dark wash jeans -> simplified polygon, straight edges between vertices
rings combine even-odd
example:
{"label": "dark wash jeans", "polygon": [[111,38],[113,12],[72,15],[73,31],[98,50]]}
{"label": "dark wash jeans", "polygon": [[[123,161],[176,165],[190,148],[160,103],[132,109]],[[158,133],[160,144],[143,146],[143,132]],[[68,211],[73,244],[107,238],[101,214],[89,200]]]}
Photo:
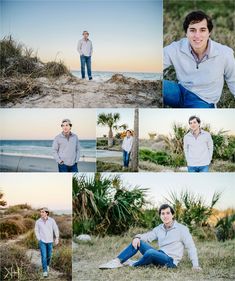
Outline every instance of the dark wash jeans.
{"label": "dark wash jeans", "polygon": [[215,105],[211,103],[207,103],[207,102],[203,100],[195,94],[191,92],[186,89],[181,85],[173,81],[164,80],[163,83],[163,102],[165,106],[169,106],[175,108],[215,108]]}
{"label": "dark wash jeans", "polygon": [[59,173],[60,172],[78,172],[78,170],[77,163],[73,164],[75,165],[70,166],[63,164],[58,164]]}
{"label": "dark wash jeans", "polygon": [[85,77],[85,65],[87,69],[87,72],[89,79],[92,79],[91,64],[91,56],[87,56],[81,55],[80,58],[81,65],[81,69],[82,79],[86,78]]}
{"label": "dark wash jeans", "polygon": [[128,151],[123,150],[123,161],[124,167],[128,167],[129,165],[130,157],[130,153],[126,152]]}
{"label": "dark wash jeans", "polygon": [[136,249],[133,247],[132,243],[127,246],[117,257],[121,262],[122,263],[123,263],[133,256],[134,256],[139,250],[142,255],[142,256],[138,261],[133,264],[134,267],[147,265],[152,264],[159,266],[166,266],[169,268],[174,268],[177,266],[173,263],[173,259],[166,254],[162,251],[161,250],[157,250],[147,243],[141,240],[140,241],[140,245],[141,246]]}

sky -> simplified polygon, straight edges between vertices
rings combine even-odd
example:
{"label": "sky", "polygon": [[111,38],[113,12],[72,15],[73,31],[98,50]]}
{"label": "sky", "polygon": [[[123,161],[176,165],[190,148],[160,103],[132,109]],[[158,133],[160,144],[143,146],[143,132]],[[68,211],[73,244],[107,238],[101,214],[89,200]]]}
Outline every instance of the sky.
{"label": "sky", "polygon": [[0,118],[2,123],[1,130],[1,139],[12,140],[43,140],[52,139],[61,132],[61,121],[65,118],[69,118],[72,123],[72,132],[76,133],[80,139],[96,139],[96,109],[0,109]]}
{"label": "sky", "polygon": [[[215,207],[221,210],[229,208],[235,208],[235,187],[234,189],[235,181],[235,173],[208,173],[200,174],[164,173],[125,173],[120,175],[126,184],[132,187],[139,186],[143,188],[149,188],[147,195],[148,199],[157,206],[166,202],[164,198],[169,196],[169,191],[175,191],[179,193],[183,190],[190,190],[195,194],[199,194],[204,198],[206,203],[209,204],[215,191],[222,192],[222,196],[220,200]],[[107,175],[109,173],[104,173]]]}
{"label": "sky", "polygon": [[7,206],[11,206],[17,204],[22,204],[26,203],[30,205],[34,208],[48,207],[50,211],[51,210],[72,210],[72,174],[47,173],[0,173],[0,189],[4,194],[3,200],[7,201]]}
{"label": "sky", "polygon": [[167,134],[172,133],[172,125],[175,123],[179,123],[187,126],[189,117],[193,115],[200,117],[201,121],[201,125],[206,124],[210,124],[213,131],[218,131],[222,129],[225,130],[229,130],[228,134],[235,134],[235,125],[234,121],[235,111],[234,109],[218,109],[216,110],[204,109],[150,109],[139,109],[139,133],[140,139],[144,139],[149,138],[148,133],[153,132],[160,134]]}
{"label": "sky", "polygon": [[94,51],[92,62],[93,70],[106,71],[162,72],[162,47],[163,43],[162,34],[162,0],[103,1],[71,0],[66,1],[61,0],[39,1],[34,0],[28,1],[1,0],[1,8],[2,12],[1,19],[1,37],[12,35],[14,39],[23,43],[28,47],[33,48],[44,62],[57,59],[62,59],[71,70],[80,69],[80,59],[77,50],[77,44],[84,30],[88,30],[90,34],[90,38],[93,43]]}
{"label": "sky", "polygon": [[[114,109],[109,108],[107,109],[97,109],[97,120],[100,113],[120,113],[120,120],[118,123],[119,126],[123,124],[127,124],[129,129],[133,130],[134,124],[134,109],[123,108],[123,109],[118,108]],[[108,131],[109,131],[108,127],[99,125],[97,125],[97,137],[103,137],[103,135],[108,135]],[[114,133],[114,135],[116,131],[113,130]]]}

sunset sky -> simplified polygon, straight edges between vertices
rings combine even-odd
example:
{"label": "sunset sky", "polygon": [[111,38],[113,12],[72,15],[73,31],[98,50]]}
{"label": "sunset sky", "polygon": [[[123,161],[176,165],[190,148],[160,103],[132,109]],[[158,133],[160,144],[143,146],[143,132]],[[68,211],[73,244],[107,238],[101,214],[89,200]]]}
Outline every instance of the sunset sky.
{"label": "sunset sky", "polygon": [[51,210],[72,210],[72,174],[47,173],[0,173],[0,189],[4,194],[3,200],[7,201],[7,205],[23,204],[26,203],[30,205],[34,208],[40,208],[44,206],[49,208]]}
{"label": "sunset sky", "polygon": [[200,109],[146,109],[139,109],[139,124],[140,128],[139,129],[140,139],[149,138],[148,133],[150,132],[154,132],[158,134],[167,134],[172,133],[172,125],[175,123],[179,123],[188,126],[188,120],[190,116],[195,115],[201,118],[201,125],[206,124],[210,124],[212,130],[217,132],[222,129],[227,131],[228,129],[228,134],[235,134],[235,125],[234,121],[235,109],[220,109],[216,110]]}
{"label": "sunset sky", "polygon": [[80,139],[96,139],[96,109],[0,109],[0,118],[2,123],[1,130],[1,138],[4,139],[25,140],[29,139],[34,140],[41,140],[52,139],[61,132],[61,121],[65,118],[69,118],[72,123],[72,132],[76,133]]}
{"label": "sunset sky", "polygon": [[84,30],[88,30],[94,47],[93,64],[93,70],[106,71],[160,72],[162,71],[162,1],[160,0],[103,1],[95,0],[91,1],[81,0],[76,0],[60,1],[62,0],[38,1],[34,0],[30,1],[13,1],[1,0],[1,37],[12,35],[14,39],[23,43],[28,47],[33,48],[44,62],[52,60],[63,60],[71,70],[80,69],[80,59],[77,50],[77,44]]}

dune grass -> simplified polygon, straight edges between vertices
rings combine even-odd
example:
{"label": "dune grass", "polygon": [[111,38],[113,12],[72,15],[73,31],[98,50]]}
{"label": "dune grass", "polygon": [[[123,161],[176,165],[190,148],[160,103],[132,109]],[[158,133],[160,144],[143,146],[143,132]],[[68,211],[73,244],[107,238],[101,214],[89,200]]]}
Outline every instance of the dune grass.
{"label": "dune grass", "polygon": [[[113,258],[126,246],[130,243],[132,237],[128,235],[124,237],[112,236],[107,236],[103,238],[93,237],[92,242],[88,243],[79,243],[78,247],[74,247],[73,252],[73,277],[74,279],[94,281],[97,280],[107,281],[112,280],[119,281],[128,280],[142,281],[163,280],[186,281],[192,280],[199,281],[211,280],[215,281],[228,280],[234,280],[235,276],[235,257],[234,253],[235,249],[235,241],[233,240],[227,241],[223,243],[214,241],[204,242],[196,242],[200,264],[203,270],[200,272],[195,272],[192,270],[192,266],[186,254],[177,269],[158,268],[153,266],[137,268],[124,267],[112,270],[99,270],[98,268],[99,264],[106,262]],[[132,259],[138,259],[137,255]]]}

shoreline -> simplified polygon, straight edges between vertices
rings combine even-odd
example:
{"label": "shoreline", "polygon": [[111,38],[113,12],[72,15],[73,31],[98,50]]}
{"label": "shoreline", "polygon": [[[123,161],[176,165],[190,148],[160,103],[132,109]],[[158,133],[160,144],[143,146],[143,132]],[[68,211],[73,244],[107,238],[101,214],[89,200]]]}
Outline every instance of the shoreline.
{"label": "shoreline", "polygon": [[[0,154],[0,172],[58,172],[58,165],[54,159],[42,158],[35,157],[21,156],[4,155]],[[96,170],[96,162],[91,162],[79,161],[78,164],[78,168],[79,172],[95,172]]]}

